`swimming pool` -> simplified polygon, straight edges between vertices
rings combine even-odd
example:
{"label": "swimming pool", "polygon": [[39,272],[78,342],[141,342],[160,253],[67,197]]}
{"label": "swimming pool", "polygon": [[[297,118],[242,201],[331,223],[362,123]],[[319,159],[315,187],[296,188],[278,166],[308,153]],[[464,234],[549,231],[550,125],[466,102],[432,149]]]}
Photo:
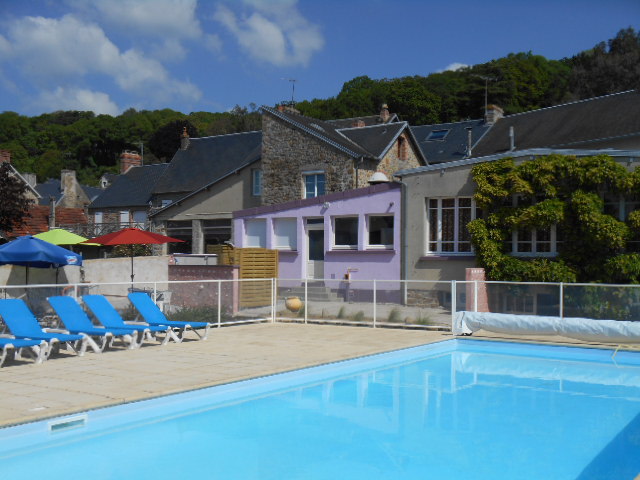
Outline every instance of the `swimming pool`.
{"label": "swimming pool", "polygon": [[612,351],[463,340],[450,341],[170,396],[0,430],[0,473],[3,478],[38,474],[54,479],[87,475],[93,478],[173,479],[186,477],[208,479],[515,479],[579,479],[634,478],[640,471],[640,354],[620,352],[612,359]]}

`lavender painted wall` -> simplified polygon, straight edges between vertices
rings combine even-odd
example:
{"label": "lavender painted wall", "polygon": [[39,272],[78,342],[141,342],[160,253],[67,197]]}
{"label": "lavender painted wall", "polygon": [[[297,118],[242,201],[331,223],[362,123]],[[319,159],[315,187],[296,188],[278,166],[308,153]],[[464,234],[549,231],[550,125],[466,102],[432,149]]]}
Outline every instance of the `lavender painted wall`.
{"label": "lavender painted wall", "polygon": [[[349,269],[353,279],[399,280],[400,276],[401,189],[397,182],[331,194],[311,199],[304,199],[277,205],[265,206],[234,212],[234,245],[242,247],[247,246],[246,238],[245,221],[253,219],[266,219],[266,248],[276,248],[273,221],[278,218],[296,218],[297,246],[295,250],[286,250],[279,248],[279,278],[301,279],[306,277],[308,250],[305,227],[306,219],[312,217],[323,218],[324,232],[324,278],[342,280]],[[390,215],[394,216],[393,249],[372,248],[368,244],[368,223],[369,215]],[[334,248],[333,218],[341,216],[357,216],[358,220],[358,249],[338,249]]]}

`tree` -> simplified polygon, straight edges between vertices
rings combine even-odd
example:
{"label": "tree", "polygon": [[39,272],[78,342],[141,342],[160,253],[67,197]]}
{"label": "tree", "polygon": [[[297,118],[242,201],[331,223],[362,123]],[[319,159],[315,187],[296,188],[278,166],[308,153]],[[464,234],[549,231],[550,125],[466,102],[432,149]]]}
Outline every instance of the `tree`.
{"label": "tree", "polygon": [[176,120],[162,126],[153,133],[149,139],[148,144],[150,150],[155,156],[164,161],[170,161],[173,156],[180,147],[180,139],[185,127],[190,137],[198,137],[198,130],[187,120]]}
{"label": "tree", "polygon": [[27,188],[25,183],[15,176],[12,168],[9,163],[4,162],[0,164],[0,231],[7,232],[12,232],[14,228],[23,225],[25,218],[29,217],[28,208],[35,202],[26,196]]}

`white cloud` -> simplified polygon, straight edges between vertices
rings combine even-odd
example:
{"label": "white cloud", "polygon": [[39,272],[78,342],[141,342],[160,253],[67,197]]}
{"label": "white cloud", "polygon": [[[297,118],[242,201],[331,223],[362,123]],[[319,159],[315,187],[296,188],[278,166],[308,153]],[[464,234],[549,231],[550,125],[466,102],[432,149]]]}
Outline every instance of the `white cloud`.
{"label": "white cloud", "polygon": [[237,16],[228,6],[219,5],[215,13],[214,18],[231,32],[244,50],[254,58],[279,66],[294,65],[307,65],[313,54],[322,49],[324,45],[324,39],[318,26],[311,23],[301,15],[296,6],[296,2],[291,0],[266,2],[266,1],[249,0],[244,2],[254,10],[250,15]]}
{"label": "white cloud", "polygon": [[77,8],[83,7],[90,12],[92,8],[97,12],[100,22],[105,22],[127,32],[137,35],[177,38],[199,38],[202,34],[200,23],[196,15],[197,0],[70,0],[70,4]]}
{"label": "white cloud", "polygon": [[212,52],[218,54],[222,54],[222,41],[218,35],[214,34],[206,34],[204,37],[204,44],[207,49]]}
{"label": "white cloud", "polygon": [[191,100],[200,98],[201,92],[189,83],[185,84],[172,78],[162,64],[157,60],[146,57],[140,50],[132,49],[123,52],[109,39],[98,25],[84,22],[72,15],[67,15],[59,19],[36,17],[25,17],[12,23],[9,32],[10,56],[17,64],[26,79],[48,89],[52,82],[59,81],[81,83],[84,76],[99,74],[113,79],[122,90],[158,101],[173,97]]}
{"label": "white cloud", "polygon": [[450,64],[442,70],[438,70],[437,73],[441,73],[445,71],[456,71],[462,69],[467,68],[470,66],[468,64],[458,63],[460,62],[455,62]]}
{"label": "white cloud", "polygon": [[108,94],[84,89],[75,89],[59,87],[54,90],[41,92],[37,100],[37,108],[46,111],[71,110],[92,111],[96,114],[106,114],[114,116],[119,115],[119,108],[110,98]]}

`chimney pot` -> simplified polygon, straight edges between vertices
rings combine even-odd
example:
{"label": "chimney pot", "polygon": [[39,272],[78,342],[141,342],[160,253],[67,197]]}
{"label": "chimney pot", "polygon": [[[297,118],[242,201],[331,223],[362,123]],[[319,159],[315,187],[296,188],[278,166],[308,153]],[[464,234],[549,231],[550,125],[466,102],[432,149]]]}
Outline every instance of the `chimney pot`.
{"label": "chimney pot", "polygon": [[121,174],[125,174],[131,167],[136,166],[140,166],[142,163],[142,157],[136,152],[126,151],[125,149],[120,156]]}
{"label": "chimney pot", "polygon": [[0,163],[5,163],[3,162],[10,163],[11,163],[11,153],[9,150],[1,149],[0,152]]}
{"label": "chimney pot", "polygon": [[387,123],[390,118],[390,115],[388,107],[387,103],[383,104],[381,108],[380,117],[383,123]]}
{"label": "chimney pot", "polygon": [[487,105],[487,110],[485,116],[485,122],[488,124],[494,124],[505,115],[503,109],[496,105]]}
{"label": "chimney pot", "polygon": [[189,146],[190,142],[190,140],[189,135],[187,131],[187,126],[183,127],[183,132],[181,136],[181,144],[180,149],[183,150],[187,150]]}
{"label": "chimney pot", "polygon": [[352,127],[356,128],[360,128],[365,127],[365,124],[364,120],[360,119],[354,119],[352,123]]}

